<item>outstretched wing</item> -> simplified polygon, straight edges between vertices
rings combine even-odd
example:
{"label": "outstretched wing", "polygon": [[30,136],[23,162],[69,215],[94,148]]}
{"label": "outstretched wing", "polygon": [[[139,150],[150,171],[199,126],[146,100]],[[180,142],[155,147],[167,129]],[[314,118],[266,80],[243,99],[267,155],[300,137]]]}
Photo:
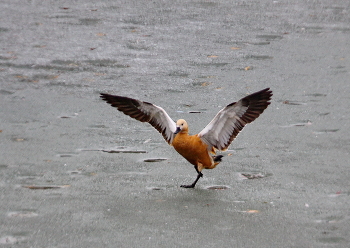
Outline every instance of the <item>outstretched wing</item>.
{"label": "outstretched wing", "polygon": [[221,110],[218,113],[214,118],[198,135],[208,146],[208,149],[211,150],[215,148],[219,150],[226,150],[231,143],[243,128],[246,124],[250,123],[256,119],[267,107],[270,103],[272,92],[269,88],[265,89],[247,96],[243,98],[237,102],[231,103]]}
{"label": "outstretched wing", "polygon": [[145,102],[130,98],[121,96],[118,96],[101,93],[100,97],[112,106],[117,108],[118,110],[131,117],[142,122],[148,122],[163,135],[164,139],[170,144],[172,143],[173,137],[176,130],[176,124],[169,116],[164,109],[160,107],[147,102]]}

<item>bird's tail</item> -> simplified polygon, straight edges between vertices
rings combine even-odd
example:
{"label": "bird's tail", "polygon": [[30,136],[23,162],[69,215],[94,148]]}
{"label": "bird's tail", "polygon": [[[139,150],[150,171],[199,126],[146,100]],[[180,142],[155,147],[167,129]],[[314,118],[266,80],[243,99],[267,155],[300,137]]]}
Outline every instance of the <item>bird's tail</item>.
{"label": "bird's tail", "polygon": [[223,156],[224,155],[219,155],[217,156],[213,156],[214,163],[215,162],[220,162],[223,160],[221,160]]}

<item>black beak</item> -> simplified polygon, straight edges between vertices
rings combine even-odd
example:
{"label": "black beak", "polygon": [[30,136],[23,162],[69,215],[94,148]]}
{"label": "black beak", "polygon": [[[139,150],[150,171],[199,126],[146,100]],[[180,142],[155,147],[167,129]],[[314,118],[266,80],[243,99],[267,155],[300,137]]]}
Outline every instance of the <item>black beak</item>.
{"label": "black beak", "polygon": [[181,130],[181,128],[179,127],[177,127],[175,132],[173,133],[175,134],[179,133]]}

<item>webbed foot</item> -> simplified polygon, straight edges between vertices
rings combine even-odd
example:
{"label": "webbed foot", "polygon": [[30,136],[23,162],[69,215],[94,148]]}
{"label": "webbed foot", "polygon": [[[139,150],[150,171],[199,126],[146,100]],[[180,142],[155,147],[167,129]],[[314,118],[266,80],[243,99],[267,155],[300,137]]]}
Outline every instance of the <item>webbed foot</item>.
{"label": "webbed foot", "polygon": [[182,185],[179,187],[188,188],[194,188],[196,184],[199,179],[199,178],[203,177],[203,174],[202,173],[198,171],[198,174],[196,180],[190,185]]}
{"label": "webbed foot", "polygon": [[186,188],[193,188],[196,186],[192,184],[190,185],[182,185],[179,187]]}

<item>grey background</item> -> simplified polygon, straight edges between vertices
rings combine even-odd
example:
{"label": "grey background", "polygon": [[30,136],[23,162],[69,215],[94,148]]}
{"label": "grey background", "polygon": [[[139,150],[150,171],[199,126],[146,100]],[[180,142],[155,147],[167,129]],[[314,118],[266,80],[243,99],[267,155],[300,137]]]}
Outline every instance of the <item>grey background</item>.
{"label": "grey background", "polygon": [[[333,0],[305,1],[117,1],[31,1],[1,0],[0,8],[0,246],[11,247],[349,247],[350,240],[349,185],[349,129],[350,5],[348,1]],[[222,163],[214,170],[206,171],[195,189],[182,189],[179,185],[193,182],[196,174],[192,166],[174,151],[152,127],[123,115],[99,99],[99,91],[138,98],[162,106],[173,119],[184,118],[189,122],[191,134],[198,133],[223,106],[265,87],[271,87],[274,93],[272,103],[260,118],[246,127],[226,152]],[[242,172],[263,177],[256,179],[244,179]],[[152,164],[144,159],[166,159]],[[106,153],[112,150],[120,153]]]}

